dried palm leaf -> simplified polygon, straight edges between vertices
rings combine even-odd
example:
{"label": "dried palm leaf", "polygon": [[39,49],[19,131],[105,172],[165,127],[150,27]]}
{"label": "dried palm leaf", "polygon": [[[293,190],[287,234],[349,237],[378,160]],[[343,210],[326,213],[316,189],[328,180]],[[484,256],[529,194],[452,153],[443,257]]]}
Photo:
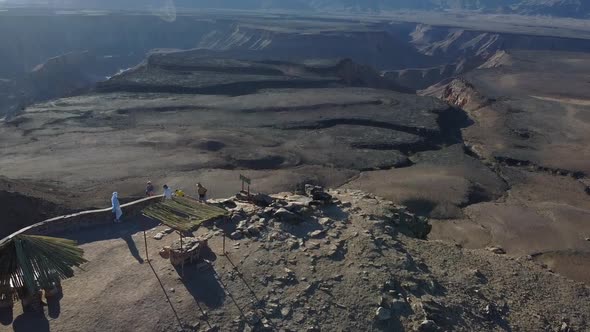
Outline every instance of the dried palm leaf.
{"label": "dried palm leaf", "polygon": [[0,245],[0,299],[6,299],[11,296],[18,298],[23,297],[26,293],[33,294],[41,289],[52,288],[62,280],[72,277],[74,273],[73,266],[79,266],[87,261],[83,257],[83,250],[78,247],[75,241],[53,237],[19,234],[7,240]]}

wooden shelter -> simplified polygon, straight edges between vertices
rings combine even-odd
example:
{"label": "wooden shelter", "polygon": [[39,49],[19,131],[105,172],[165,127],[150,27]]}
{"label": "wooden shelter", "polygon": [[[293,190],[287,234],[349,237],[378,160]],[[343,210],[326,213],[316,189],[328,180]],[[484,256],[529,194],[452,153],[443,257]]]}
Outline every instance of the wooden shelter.
{"label": "wooden shelter", "polygon": [[[207,242],[193,243],[188,246],[183,246],[183,233],[192,232],[198,229],[203,223],[214,220],[226,217],[228,213],[226,210],[215,206],[203,203],[189,197],[174,197],[171,199],[167,199],[163,201],[145,208],[142,212],[145,216],[159,221],[163,224],[177,231],[180,236],[180,248],[177,250],[173,250],[168,253],[171,261],[174,265],[183,264],[185,260],[192,261],[199,258],[200,249],[205,246]],[[147,238],[144,230],[144,239],[147,253]]]}
{"label": "wooden shelter", "polygon": [[37,296],[41,290],[45,290],[47,296],[54,293],[54,289],[60,286],[61,280],[74,276],[73,266],[79,266],[87,261],[83,257],[83,250],[78,247],[75,241],[60,238],[16,233],[0,242],[0,306],[11,306],[14,299],[22,299],[33,298],[36,302],[37,309],[40,308],[40,297]]}
{"label": "wooden shelter", "polygon": [[164,200],[163,201],[145,208],[142,212],[145,216],[159,221],[163,224],[179,232],[191,232],[196,230],[205,222],[221,218],[229,214],[226,210],[215,206],[203,203],[189,197],[173,197],[172,199]]}

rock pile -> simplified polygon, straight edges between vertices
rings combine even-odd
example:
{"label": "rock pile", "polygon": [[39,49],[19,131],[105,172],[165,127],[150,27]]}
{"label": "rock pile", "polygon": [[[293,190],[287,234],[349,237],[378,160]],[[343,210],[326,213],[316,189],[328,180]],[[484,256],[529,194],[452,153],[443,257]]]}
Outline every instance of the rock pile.
{"label": "rock pile", "polygon": [[[225,202],[230,214],[229,228],[223,230],[232,237],[228,255],[234,263],[221,273],[243,312],[236,312],[232,322],[223,326],[223,330],[250,331],[330,331],[334,330],[375,331],[492,331],[506,323],[520,308],[513,304],[523,296],[522,284],[510,288],[511,292],[501,292],[506,299],[493,295],[496,287],[507,287],[507,276],[515,277],[506,266],[516,264],[503,255],[492,255],[484,250],[474,258],[465,259],[470,253],[457,246],[419,240],[426,238],[431,229],[428,220],[408,212],[404,207],[370,194],[353,190],[331,190],[309,185],[297,193],[281,193],[258,200],[232,199],[233,204]],[[527,322],[521,330],[539,330],[539,324]],[[227,300],[222,313],[226,315],[233,302]],[[244,303],[244,299],[252,299],[250,306]],[[525,291],[528,297],[536,293]],[[503,269],[510,271],[498,276]],[[213,228],[212,233],[221,231]]]}
{"label": "rock pile", "polygon": [[[229,234],[231,239],[237,240],[247,237],[260,237],[269,224],[285,224],[283,227],[288,229],[289,225],[294,225],[302,223],[312,215],[314,210],[320,206],[341,203],[337,201],[333,201],[332,196],[324,188],[319,186],[305,185],[304,195],[289,193],[272,196],[261,193],[256,193],[249,196],[244,193],[238,193],[234,199],[214,200],[211,203],[222,206],[230,211],[230,223],[236,226]],[[310,238],[318,238],[323,237],[327,233],[323,230],[316,230],[310,234]],[[327,225],[330,221],[325,218],[320,221]]]}
{"label": "rock pile", "polygon": [[[230,221],[237,226],[229,234],[232,239],[237,240],[247,237],[259,237],[266,227],[276,223],[285,224],[284,228],[288,228],[288,225],[297,225],[310,218],[320,206],[334,205],[346,210],[351,207],[351,202],[342,202],[334,197],[327,190],[320,186],[306,184],[298,193],[285,193],[273,196],[260,193],[253,194],[248,197],[245,193],[238,193],[234,199],[216,201],[212,202],[231,211]],[[384,227],[391,232],[397,231],[409,236],[425,240],[432,229],[427,218],[410,213],[405,207],[388,202],[388,211],[384,216],[387,223]],[[326,235],[326,231],[319,229],[310,233],[309,237],[313,239],[321,238]],[[323,227],[328,227],[334,222],[329,218],[320,218],[316,221]],[[353,195],[374,199],[373,196],[360,192],[353,191]],[[338,245],[333,245],[333,253],[338,252]]]}

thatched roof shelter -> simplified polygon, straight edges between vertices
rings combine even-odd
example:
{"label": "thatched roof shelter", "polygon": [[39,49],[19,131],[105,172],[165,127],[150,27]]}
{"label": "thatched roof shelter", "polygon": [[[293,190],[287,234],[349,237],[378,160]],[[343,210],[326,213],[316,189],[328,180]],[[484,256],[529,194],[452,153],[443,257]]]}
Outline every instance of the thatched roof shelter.
{"label": "thatched roof shelter", "polygon": [[224,209],[211,205],[203,203],[188,197],[173,197],[173,199],[169,199],[150,206],[142,211],[145,216],[159,221],[163,224],[180,232],[191,232],[199,228],[203,223],[226,216],[228,212]]}
{"label": "thatched roof shelter", "polygon": [[21,298],[27,294],[33,294],[42,289],[51,289],[62,280],[74,276],[73,266],[79,266],[87,261],[83,257],[83,250],[78,247],[75,241],[60,238],[32,235],[18,234],[3,240],[0,244],[0,299],[6,300],[12,297],[16,299]]}

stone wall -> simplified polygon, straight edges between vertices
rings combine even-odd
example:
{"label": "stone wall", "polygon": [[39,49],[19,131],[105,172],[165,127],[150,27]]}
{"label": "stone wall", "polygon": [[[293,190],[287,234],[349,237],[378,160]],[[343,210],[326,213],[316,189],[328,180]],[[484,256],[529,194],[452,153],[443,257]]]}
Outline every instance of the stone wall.
{"label": "stone wall", "polygon": [[[23,234],[46,235],[51,235],[69,231],[76,231],[82,229],[113,223],[114,218],[111,207],[97,210],[84,211],[73,214],[52,218],[30,226],[18,232]],[[152,197],[148,197],[125,204],[121,205],[123,212],[123,223],[131,217],[139,215],[144,208],[161,200],[163,196],[156,196]]]}

